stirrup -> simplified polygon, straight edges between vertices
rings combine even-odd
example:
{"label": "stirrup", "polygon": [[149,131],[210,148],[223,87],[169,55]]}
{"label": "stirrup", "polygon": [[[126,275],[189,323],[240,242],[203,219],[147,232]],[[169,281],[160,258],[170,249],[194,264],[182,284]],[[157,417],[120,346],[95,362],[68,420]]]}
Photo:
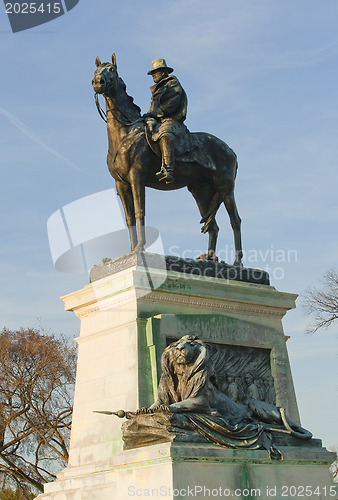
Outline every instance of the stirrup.
{"label": "stirrup", "polygon": [[161,169],[161,170],[155,174],[158,179],[159,180],[163,179],[166,175],[166,170],[162,168]]}
{"label": "stirrup", "polygon": [[159,181],[165,181],[167,184],[172,183],[174,182],[174,178],[172,172],[172,168],[168,169],[167,169],[163,166],[162,166],[160,171],[155,174]]}
{"label": "stirrup", "polygon": [[174,182],[174,178],[172,174],[169,172],[167,172],[166,176],[164,179],[160,179],[163,180],[167,183],[165,184],[170,184]]}

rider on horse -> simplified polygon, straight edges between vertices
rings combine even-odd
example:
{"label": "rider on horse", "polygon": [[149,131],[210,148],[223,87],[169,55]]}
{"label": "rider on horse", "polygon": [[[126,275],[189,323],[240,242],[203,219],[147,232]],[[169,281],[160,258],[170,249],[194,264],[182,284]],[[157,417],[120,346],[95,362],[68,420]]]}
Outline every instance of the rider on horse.
{"label": "rider on horse", "polygon": [[173,176],[174,170],[174,142],[179,141],[179,137],[184,134],[186,127],[182,124],[186,118],[187,108],[187,97],[185,92],[178,79],[174,76],[168,76],[174,71],[172,67],[168,67],[164,59],[155,59],[152,63],[152,69],[147,73],[153,77],[155,85],[150,88],[152,93],[152,101],[149,111],[143,116],[145,119],[154,141],[159,143],[162,157],[162,162],[161,171],[156,173],[159,180],[167,183],[171,183],[175,180]]}

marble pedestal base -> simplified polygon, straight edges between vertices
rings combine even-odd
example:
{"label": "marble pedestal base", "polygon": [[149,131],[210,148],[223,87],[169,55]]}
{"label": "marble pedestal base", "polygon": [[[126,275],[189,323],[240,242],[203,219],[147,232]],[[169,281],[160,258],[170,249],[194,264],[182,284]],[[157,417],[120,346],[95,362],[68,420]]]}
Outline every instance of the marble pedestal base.
{"label": "marble pedestal base", "polygon": [[[168,488],[160,498],[189,498],[188,495],[174,495],[174,491],[197,485],[213,488],[222,487],[230,489],[261,488],[260,498],[283,498],[282,486],[321,488],[312,498],[335,498],[328,493],[332,484],[328,468],[336,456],[323,450],[303,450],[290,447],[284,452],[285,460],[281,462],[270,461],[266,451],[249,451],[225,449],[214,446],[177,443],[168,443],[122,452],[121,419],[93,412],[99,410],[131,410],[150,405],[157,397],[157,390],[160,374],[160,357],[168,342],[187,334],[195,335],[224,352],[243,354],[257,352],[265,367],[265,372],[274,379],[276,405],[283,406],[293,422],[300,422],[286,346],[287,337],[283,332],[282,319],[287,310],[294,308],[296,295],[277,291],[263,275],[263,282],[252,282],[254,272],[243,273],[246,281],[229,279],[223,274],[208,275],[208,266],[199,273],[194,273],[193,263],[189,263],[189,274],[169,268],[164,260],[162,268],[157,262],[161,257],[136,256],[115,269],[110,263],[108,275],[103,272],[82,289],[63,297],[66,310],[74,312],[81,321],[78,358],[69,464],[54,483],[45,485],[45,493],[39,496],[39,500],[126,500],[130,498],[156,498],[156,494],[147,494],[148,489]],[[280,496],[263,494],[267,488],[277,488]],[[199,493],[191,498],[209,498]],[[256,498],[243,493],[239,498]],[[247,364],[242,363],[243,377]],[[293,489],[289,498],[296,496]]]}
{"label": "marble pedestal base", "polygon": [[92,466],[66,470],[58,476],[58,481],[46,485],[44,496],[38,497],[47,500],[119,500],[161,498],[168,500],[192,498],[199,500],[208,498],[271,499],[300,498],[305,497],[318,500],[337,499],[336,491],[331,482],[328,466],[333,461],[335,454],[320,448],[315,451],[290,447],[283,449],[284,461],[270,461],[266,451],[237,450],[225,449],[209,445],[198,445],[166,443],[140,449],[123,451],[103,467],[99,468]]}

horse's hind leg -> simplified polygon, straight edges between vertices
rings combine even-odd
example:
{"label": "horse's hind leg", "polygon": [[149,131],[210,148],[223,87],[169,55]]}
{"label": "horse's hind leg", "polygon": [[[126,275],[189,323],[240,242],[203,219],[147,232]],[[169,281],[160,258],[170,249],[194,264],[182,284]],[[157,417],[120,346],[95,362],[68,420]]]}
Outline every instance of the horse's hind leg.
{"label": "horse's hind leg", "polygon": [[235,200],[233,190],[230,194],[228,193],[222,196],[223,200],[229,216],[234,235],[235,251],[235,257],[234,266],[242,266],[242,260],[243,254],[242,250],[241,233],[241,220],[237,208]]}
{"label": "horse's hind leg", "polygon": [[206,230],[209,234],[208,253],[208,259],[215,259],[216,257],[216,246],[218,237],[219,229],[219,228],[214,217],[213,216]]}
{"label": "horse's hind leg", "polygon": [[215,255],[219,229],[215,219],[215,214],[219,206],[219,202],[217,201],[219,197],[210,184],[204,184],[203,186],[197,185],[188,186],[189,191],[191,192],[195,199],[202,217],[201,221],[204,225],[201,230],[204,233],[208,232],[209,236],[208,249],[208,253],[200,257],[205,258],[209,260],[213,260],[217,257]]}

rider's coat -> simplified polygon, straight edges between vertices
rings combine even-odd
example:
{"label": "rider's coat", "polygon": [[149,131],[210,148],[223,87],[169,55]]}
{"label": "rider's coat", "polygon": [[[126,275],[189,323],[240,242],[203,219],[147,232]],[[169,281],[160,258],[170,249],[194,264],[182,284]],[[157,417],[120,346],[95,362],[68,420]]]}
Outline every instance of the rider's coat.
{"label": "rider's coat", "polygon": [[150,88],[152,95],[152,102],[148,114],[159,121],[163,121],[165,119],[170,118],[179,122],[183,123],[186,118],[187,110],[187,97],[185,92],[179,81],[176,77],[171,75],[164,78],[159,82],[151,87]]}

